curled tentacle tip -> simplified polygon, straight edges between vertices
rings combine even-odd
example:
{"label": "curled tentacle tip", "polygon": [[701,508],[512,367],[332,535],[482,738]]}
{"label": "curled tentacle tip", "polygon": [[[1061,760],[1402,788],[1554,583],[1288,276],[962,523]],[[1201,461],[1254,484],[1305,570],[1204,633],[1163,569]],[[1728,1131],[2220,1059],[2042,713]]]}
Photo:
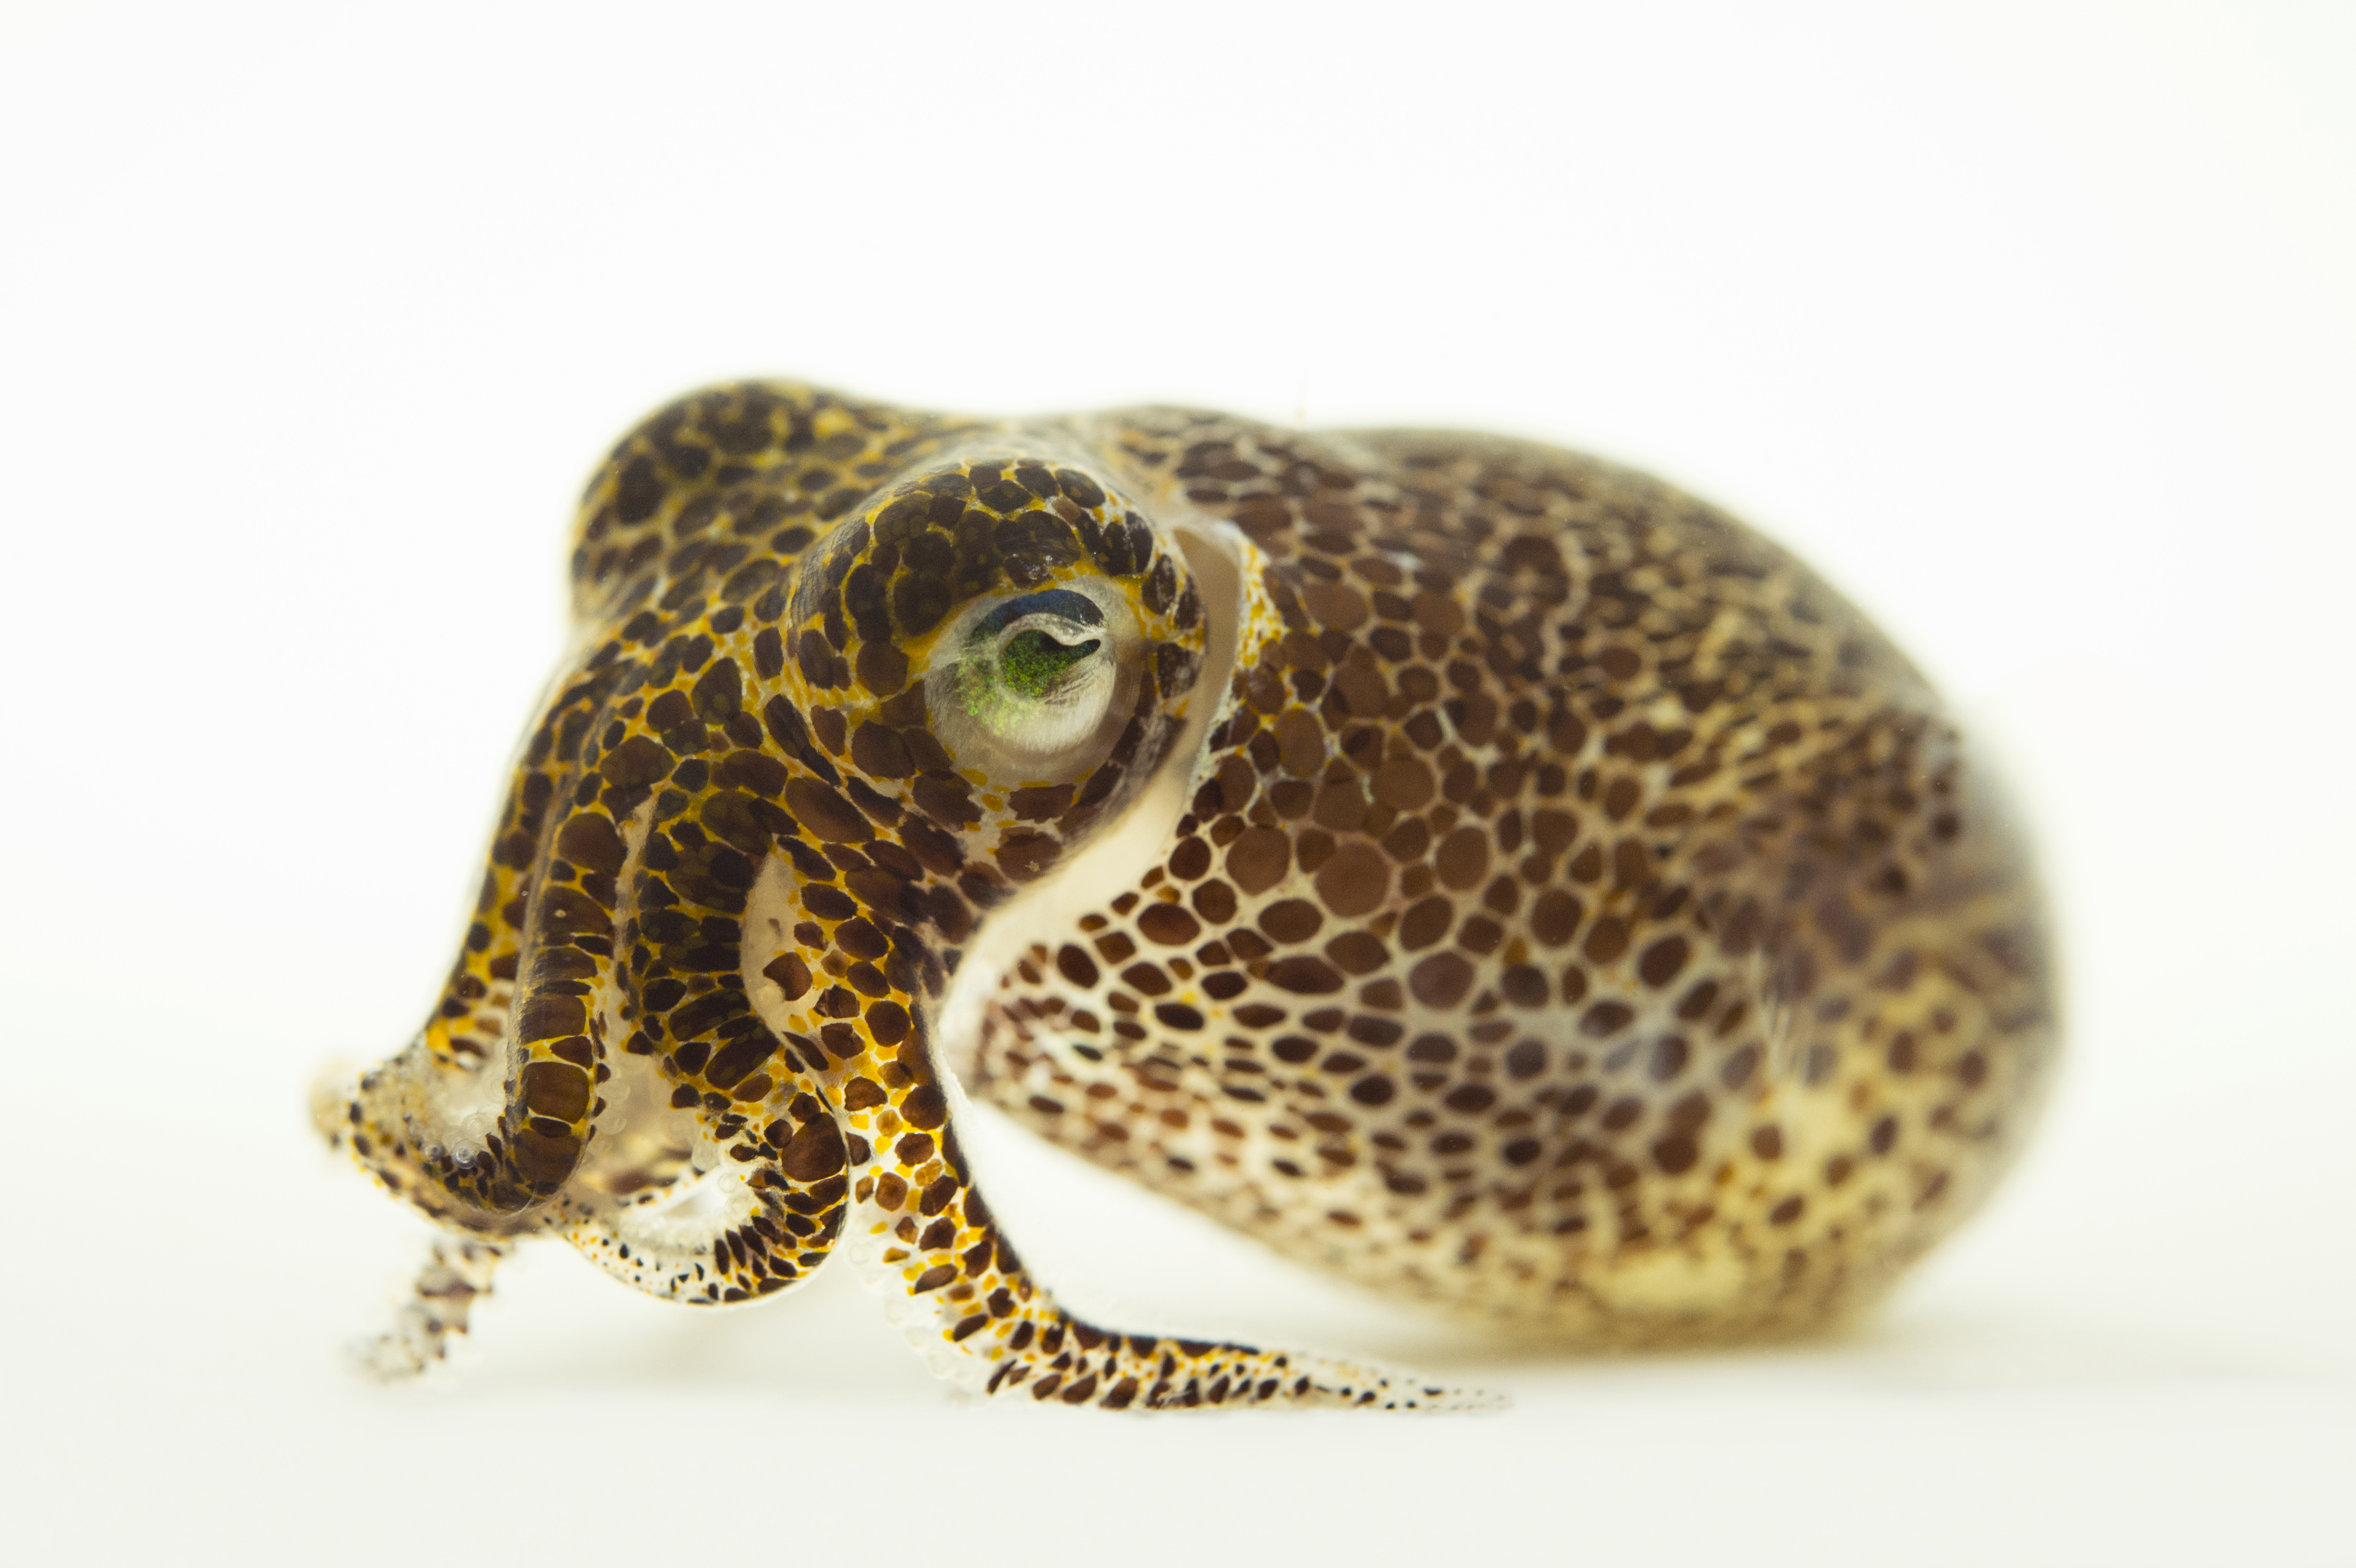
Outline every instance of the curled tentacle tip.
{"label": "curled tentacle tip", "polygon": [[348,1110],[357,1090],[361,1070],[358,1065],[341,1058],[328,1061],[315,1076],[308,1090],[307,1106],[312,1125],[331,1149],[341,1148],[348,1133]]}
{"label": "curled tentacle tip", "polygon": [[418,1343],[414,1337],[396,1328],[375,1336],[353,1339],[345,1345],[342,1357],[349,1370],[364,1380],[388,1386],[412,1382],[442,1359],[438,1347],[429,1348]]}
{"label": "curled tentacle tip", "polygon": [[1345,1387],[1332,1402],[1350,1408],[1369,1409],[1419,1414],[1497,1412],[1512,1408],[1511,1396],[1494,1391],[1472,1387],[1456,1387],[1426,1381],[1411,1374],[1391,1374],[1377,1384],[1353,1391]]}
{"label": "curled tentacle tip", "polygon": [[1435,1413],[1498,1413],[1513,1408],[1511,1396],[1501,1391],[1476,1388],[1455,1388],[1428,1386],[1416,1390],[1413,1402],[1401,1408]]}

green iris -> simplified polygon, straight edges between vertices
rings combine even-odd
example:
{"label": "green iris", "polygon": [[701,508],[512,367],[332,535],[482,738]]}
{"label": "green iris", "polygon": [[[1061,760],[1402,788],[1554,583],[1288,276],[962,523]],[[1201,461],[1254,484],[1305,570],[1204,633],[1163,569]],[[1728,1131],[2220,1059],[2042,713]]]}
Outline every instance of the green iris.
{"label": "green iris", "polygon": [[1016,633],[1000,647],[995,663],[986,656],[967,661],[958,682],[961,703],[966,712],[997,730],[1026,723],[1073,668],[1099,649],[1100,639],[1066,646],[1044,628],[1031,628]]}
{"label": "green iris", "polygon": [[1010,692],[1021,697],[1034,699],[1045,695],[1064,671],[1098,649],[1100,640],[1092,639],[1075,645],[1063,645],[1044,631],[1034,628],[1019,633],[1005,644],[1001,656],[1001,670]]}

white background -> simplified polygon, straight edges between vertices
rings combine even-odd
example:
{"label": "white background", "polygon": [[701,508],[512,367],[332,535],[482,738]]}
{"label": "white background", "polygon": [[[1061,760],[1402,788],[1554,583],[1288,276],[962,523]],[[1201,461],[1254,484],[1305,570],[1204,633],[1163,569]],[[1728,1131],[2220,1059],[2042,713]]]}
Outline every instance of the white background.
{"label": "white background", "polygon": [[[266,8],[10,5],[0,30],[0,1073],[10,1219],[0,1252],[0,1554],[18,1563],[1069,1562],[2356,1563],[2356,1176],[2349,607],[2356,574],[2356,6],[2326,3],[1860,5],[838,5]],[[373,1393],[337,1362],[412,1263],[418,1229],[310,1141],[304,1095],[317,1063],[386,1055],[412,1031],[446,962],[505,758],[559,644],[562,535],[575,487],[628,421],[686,385],[734,373],[791,373],[911,403],[1009,412],[1181,399],[1289,422],[1466,424],[1545,437],[1655,468],[1793,543],[1908,645],[2006,762],[2044,846],[2072,975],[2072,1059],[2043,1134],[2001,1198],[1852,1342],[1771,1354],[1606,1362],[1515,1359],[1312,1278],[989,1124],[976,1160],[1027,1255],[1066,1296],[1150,1328],[1237,1329],[1395,1357],[1513,1393],[1497,1418],[1117,1417],[957,1403],[841,1280],[752,1314],[701,1316],[620,1291],[562,1249],[527,1255],[483,1311],[463,1374],[439,1390]]]}

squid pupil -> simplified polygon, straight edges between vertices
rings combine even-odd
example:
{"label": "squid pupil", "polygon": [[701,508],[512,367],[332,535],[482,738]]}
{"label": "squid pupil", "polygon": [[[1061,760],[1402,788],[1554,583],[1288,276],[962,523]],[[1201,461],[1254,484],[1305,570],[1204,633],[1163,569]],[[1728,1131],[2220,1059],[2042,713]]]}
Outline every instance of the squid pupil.
{"label": "squid pupil", "polygon": [[1001,655],[1001,667],[1008,685],[1016,693],[1028,698],[1043,695],[1065,671],[1099,648],[1100,639],[1092,639],[1075,645],[1063,645],[1043,629],[1032,628],[1021,632],[1006,643]]}

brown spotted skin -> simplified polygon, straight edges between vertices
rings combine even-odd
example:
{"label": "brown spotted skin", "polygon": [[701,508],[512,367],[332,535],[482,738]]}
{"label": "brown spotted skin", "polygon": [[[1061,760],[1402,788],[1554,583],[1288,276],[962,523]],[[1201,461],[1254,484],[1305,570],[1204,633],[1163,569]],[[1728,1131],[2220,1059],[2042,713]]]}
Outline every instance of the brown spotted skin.
{"label": "brown spotted skin", "polygon": [[1097,423],[1119,478],[1151,509],[1226,518],[1257,546],[1273,625],[1238,663],[1165,862],[1010,975],[966,1078],[976,1092],[1055,1141],[1345,1277],[1550,1338],[1593,1346],[1724,1340],[1816,1330],[1863,1306],[1984,1197],[2032,1119],[2056,1049],[2043,917],[2019,847],[1927,684],[1876,631],[1797,562],[1739,523],[1647,478],[1548,447],[1451,434],[1301,435],[1212,415],[1146,411]]}
{"label": "brown spotted skin", "polygon": [[[1817,1327],[1864,1303],[1982,1197],[2023,1131],[2053,1056],[2042,929],[2020,856],[1920,677],[1836,596],[1757,535],[1652,481],[1558,451],[1457,435],[1309,435],[1171,410],[1005,424],[909,413],[786,384],[716,387],[660,411],[618,446],[585,495],[573,559],[578,650],[519,760],[476,914],[441,1005],[417,1040],[340,1101],[333,1131],[380,1180],[467,1242],[427,1271],[431,1308],[381,1361],[432,1361],[512,1240],[555,1232],[640,1288],[691,1303],[734,1304],[788,1290],[843,1248],[945,1375],[998,1395],[1136,1409],[1273,1402],[1438,1408],[1478,1398],[1329,1359],[1099,1330],[1058,1309],[999,1234],[958,1147],[949,1077],[1054,1139],[1304,1259],[1379,1287],[1590,1344],[1730,1337]],[[1119,596],[1141,634],[1106,741],[1053,778],[993,777],[948,753],[923,676],[953,618],[1017,596],[1072,585]],[[1119,897],[1014,954],[976,1038],[940,1037],[943,993],[992,913],[1134,812],[1161,779],[1183,784],[1181,815]],[[1207,599],[1180,539],[1226,562],[1240,587]]]}

